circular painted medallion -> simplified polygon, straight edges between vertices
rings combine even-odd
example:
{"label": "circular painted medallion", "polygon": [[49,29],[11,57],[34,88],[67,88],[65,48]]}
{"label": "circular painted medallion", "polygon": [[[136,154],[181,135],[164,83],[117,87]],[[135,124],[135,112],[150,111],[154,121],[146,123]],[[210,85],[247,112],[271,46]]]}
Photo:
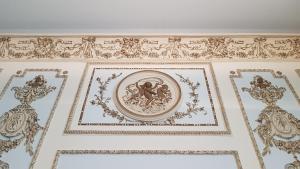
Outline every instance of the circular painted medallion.
{"label": "circular painted medallion", "polygon": [[121,80],[116,89],[114,95],[116,105],[120,112],[127,116],[136,120],[145,121],[156,121],[161,120],[170,116],[175,112],[178,107],[179,103],[181,99],[181,90],[178,84],[175,79],[168,75],[162,72],[150,70],[144,70],[137,72],[133,73]]}

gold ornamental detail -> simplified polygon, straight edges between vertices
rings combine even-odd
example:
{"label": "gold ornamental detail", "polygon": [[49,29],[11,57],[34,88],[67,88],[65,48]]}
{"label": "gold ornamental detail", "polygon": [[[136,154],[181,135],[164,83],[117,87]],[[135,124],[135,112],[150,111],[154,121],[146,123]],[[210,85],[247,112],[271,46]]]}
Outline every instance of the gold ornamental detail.
{"label": "gold ornamental detail", "polygon": [[300,53],[300,38],[296,36],[218,36],[130,36],[67,36],[63,37],[55,36],[36,37],[20,36],[0,36],[0,59],[34,60],[45,59],[68,59],[91,60],[95,59],[118,60],[142,59],[153,60],[166,58],[171,59],[205,60],[218,59],[240,59],[244,60],[256,58],[257,59],[299,59]]}
{"label": "gold ornamental detail", "polygon": [[[38,114],[35,109],[30,104],[35,101],[48,95],[48,94],[56,89],[56,87],[47,85],[47,82],[43,75],[38,75],[31,80],[26,82],[26,84],[22,87],[14,87],[10,90],[14,91],[14,97],[21,103],[15,107],[2,115],[0,118],[0,135],[3,137],[0,140],[0,155],[13,149],[20,145],[23,141],[27,151],[31,157],[34,153],[32,145],[34,143],[34,139],[39,130],[44,129],[38,122]],[[0,160],[0,167],[8,169],[10,165]]]}
{"label": "gold ornamental detail", "polygon": [[271,149],[270,148],[274,146],[278,149],[287,152],[288,154],[292,154],[296,161],[285,165],[285,169],[300,169],[300,162],[297,157],[300,152],[300,142],[299,138],[300,132],[300,120],[298,119],[292,114],[281,108],[277,105],[277,101],[283,98],[286,89],[283,87],[279,87],[273,84],[269,81],[258,75],[256,75],[250,83],[250,88],[243,87],[242,90],[249,93],[251,97],[259,101],[263,102],[266,106],[261,112],[257,120],[258,124],[254,131],[257,132],[260,138],[263,142],[265,147],[262,152],[263,157],[264,156],[271,153]]}
{"label": "gold ornamental detail", "polygon": [[[186,78],[181,75],[177,74],[180,79],[180,81],[188,86],[190,90],[189,95],[191,100],[188,102],[186,102],[186,111],[180,112],[175,109],[179,104],[179,102],[181,95],[181,91],[179,86],[174,79],[168,81],[175,81],[175,84],[178,85],[178,89],[172,91],[178,90],[177,94],[170,92],[169,85],[165,84],[164,81],[159,78],[149,78],[146,80],[138,80],[138,81],[128,85],[125,85],[125,91],[126,95],[121,95],[120,97],[113,99],[117,102],[123,101],[124,105],[131,107],[137,108],[142,111],[137,112],[123,113],[128,109],[122,109],[122,111],[115,110],[108,105],[112,99],[111,97],[106,97],[105,94],[108,86],[112,80],[114,80],[122,75],[122,73],[118,74],[113,74],[104,81],[100,76],[96,79],[99,84],[98,93],[94,95],[96,97],[89,102],[93,105],[99,106],[104,111],[103,114],[104,117],[109,116],[118,120],[119,123],[124,123],[131,122],[145,124],[164,124],[169,125],[176,124],[176,120],[184,118],[192,118],[194,115],[202,112],[206,115],[206,112],[203,107],[199,105],[199,100],[197,90],[200,85],[200,82],[193,82],[188,78]],[[175,105],[174,105],[165,112],[160,113],[165,110],[166,104],[173,101]],[[161,114],[164,118],[157,121],[156,116],[161,116]],[[161,112],[156,115],[152,116],[151,112],[152,113],[156,113],[155,111]],[[174,110],[175,111],[170,114],[170,110]],[[169,116],[164,116],[166,112]]]}

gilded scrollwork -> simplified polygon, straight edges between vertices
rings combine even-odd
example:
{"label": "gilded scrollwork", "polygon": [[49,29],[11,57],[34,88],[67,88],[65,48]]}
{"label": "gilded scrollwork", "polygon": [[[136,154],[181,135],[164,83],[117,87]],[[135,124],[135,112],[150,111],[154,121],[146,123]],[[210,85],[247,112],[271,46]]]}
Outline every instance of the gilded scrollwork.
{"label": "gilded scrollwork", "polygon": [[249,93],[251,97],[262,102],[266,104],[267,107],[262,110],[257,120],[258,124],[254,131],[256,131],[263,142],[265,146],[262,152],[263,157],[264,156],[272,152],[270,148],[274,146],[280,150],[284,151],[294,156],[295,160],[294,162],[286,165],[286,169],[300,169],[299,161],[296,155],[300,153],[300,140],[296,137],[300,135],[300,121],[292,114],[279,107],[276,102],[284,97],[285,88],[274,85],[269,81],[258,75],[256,75],[250,83],[250,88],[243,87],[242,90]]}
{"label": "gilded scrollwork", "polygon": [[252,36],[254,37],[244,36],[209,36],[205,37],[189,36],[163,36],[159,37],[155,36],[151,37],[135,36],[131,37],[113,36],[112,37],[106,36],[102,37],[94,36],[72,37],[53,37],[49,36],[45,37],[12,37],[4,36],[0,38],[0,57],[4,59],[20,59],[24,60],[29,59],[65,59],[69,58],[76,59],[124,59],[139,58],[146,59],[169,58],[174,59],[178,58],[189,59],[202,59],[207,60],[216,58],[233,59],[250,59],[254,58],[269,59],[298,59],[300,52],[300,40],[298,36],[284,37]]}
{"label": "gilded scrollwork", "polygon": [[[18,105],[2,115],[0,118],[0,133],[2,137],[0,141],[0,155],[13,149],[20,145],[23,141],[26,148],[26,153],[27,151],[31,157],[34,154],[32,145],[34,141],[35,137],[39,130],[44,129],[38,122],[38,115],[35,109],[30,105],[32,102],[44,97],[56,89],[56,87],[47,85],[47,82],[43,75],[38,75],[31,80],[26,82],[26,84],[22,87],[12,87],[11,91],[14,91],[14,97],[22,103]],[[0,165],[2,165],[3,162],[1,161]]]}

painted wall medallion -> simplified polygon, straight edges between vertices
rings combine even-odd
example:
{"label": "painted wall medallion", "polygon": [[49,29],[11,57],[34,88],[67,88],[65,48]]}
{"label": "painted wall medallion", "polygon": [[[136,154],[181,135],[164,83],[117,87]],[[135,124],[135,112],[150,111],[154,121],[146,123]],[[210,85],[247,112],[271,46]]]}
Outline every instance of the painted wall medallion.
{"label": "painted wall medallion", "polygon": [[181,99],[181,90],[179,85],[176,80],[167,74],[158,71],[150,70],[143,70],[131,74],[125,77],[117,86],[114,96],[117,107],[123,114],[137,120],[146,121],[154,121],[161,120],[172,115],[177,110],[179,103]]}

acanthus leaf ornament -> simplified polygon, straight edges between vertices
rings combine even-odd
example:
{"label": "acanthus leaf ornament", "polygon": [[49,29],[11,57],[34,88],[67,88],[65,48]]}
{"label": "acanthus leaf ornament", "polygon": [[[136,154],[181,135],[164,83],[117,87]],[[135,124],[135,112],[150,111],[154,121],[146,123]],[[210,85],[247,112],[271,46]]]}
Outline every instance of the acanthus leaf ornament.
{"label": "acanthus leaf ornament", "polygon": [[270,105],[275,105],[277,101],[281,99],[283,97],[283,93],[287,90],[285,88],[272,85],[272,83],[264,79],[260,76],[256,76],[252,79],[254,80],[250,82],[251,88],[242,88],[243,91],[247,91],[254,99],[261,101],[266,104],[272,106]]}
{"label": "acanthus leaf ornament", "polygon": [[[8,152],[18,146],[23,142],[25,146],[26,150],[29,154],[29,155],[33,155],[33,149],[32,144],[34,143],[34,139],[39,130],[43,129],[43,127],[39,125],[38,120],[38,115],[36,111],[30,104],[35,101],[47,95],[56,88],[52,86],[47,86],[47,81],[45,80],[43,75],[38,75],[31,80],[26,82],[26,84],[22,87],[13,87],[12,89],[15,93],[15,98],[20,101],[20,104],[15,107],[7,112],[4,113],[0,118],[0,135],[4,138],[0,140],[0,155],[5,152]],[[0,165],[6,166],[4,161],[0,161]],[[7,166],[8,169],[8,163]]]}
{"label": "acanthus leaf ornament", "polygon": [[280,150],[287,152],[288,154],[292,154],[295,159],[293,163],[288,164],[284,167],[287,169],[300,169],[300,164],[297,156],[300,152],[300,142],[297,138],[300,134],[300,121],[293,114],[289,113],[278,106],[276,102],[284,96],[285,88],[276,86],[262,77],[257,74],[250,83],[250,88],[242,88],[242,90],[248,92],[251,97],[264,103],[268,106],[262,110],[257,120],[258,124],[254,131],[256,131],[263,142],[265,146],[262,152],[263,157],[264,156],[272,151],[270,148],[274,146]]}

